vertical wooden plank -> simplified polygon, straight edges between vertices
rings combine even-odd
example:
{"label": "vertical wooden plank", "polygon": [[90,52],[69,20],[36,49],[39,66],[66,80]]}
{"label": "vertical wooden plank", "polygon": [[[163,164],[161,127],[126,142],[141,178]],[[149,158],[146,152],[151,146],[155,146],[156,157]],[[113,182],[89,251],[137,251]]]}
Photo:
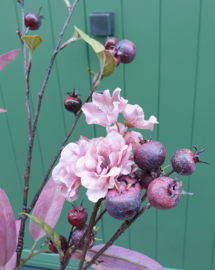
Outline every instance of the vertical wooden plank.
{"label": "vertical wooden plank", "polygon": [[[199,11],[200,7],[200,1],[196,1],[195,5],[190,1],[168,1],[161,1],[161,40],[160,89],[160,109],[159,116],[160,120],[159,131],[159,141],[165,146],[167,154],[165,165],[170,164],[170,160],[173,153],[180,148],[189,148],[192,124],[193,101],[194,95],[194,85],[196,66]],[[158,221],[157,260],[163,265],[167,267],[181,268],[182,264],[183,244],[185,224],[186,198],[182,197],[181,201],[177,207],[169,211],[158,211]],[[181,177],[180,180],[183,181],[183,189],[187,190],[187,185],[188,177]]]}
{"label": "vertical wooden plank", "polygon": [[[89,15],[94,12],[111,11],[115,12],[114,13],[115,29],[115,37],[118,37],[120,41],[122,38],[122,25],[121,2],[112,0],[106,1],[102,0],[93,0],[91,1],[85,1],[86,7],[87,32],[90,36]],[[121,95],[123,97],[125,97],[124,84],[123,71],[123,67],[121,66],[117,67],[115,73],[109,77],[104,79],[99,86],[97,90],[104,90],[109,89],[111,94],[117,87],[122,88]],[[110,238],[115,232],[121,224],[121,222],[113,219],[107,214],[103,217],[104,233],[103,239],[107,242]],[[93,50],[89,47],[89,53],[90,67],[93,71],[98,72],[99,70],[99,62],[97,57]],[[129,248],[129,243],[128,230],[123,236],[116,241],[116,245],[117,245]],[[106,136],[106,128],[96,125],[95,124],[96,135],[97,137],[102,136]],[[92,37],[102,43],[106,37]],[[109,225],[111,221],[111,226]]]}
{"label": "vertical wooden plank", "polygon": [[[143,108],[147,120],[151,114],[158,117],[158,76],[159,30],[159,1],[155,0],[151,1],[142,1],[131,5],[131,1],[125,0],[123,2],[123,14],[124,38],[133,41],[137,48],[137,55],[134,61],[128,65],[124,65],[125,71],[126,96],[129,104],[137,104]],[[150,209],[136,222],[131,226],[131,248],[152,258],[155,258],[156,224],[156,213],[155,209]],[[137,130],[142,133],[143,137],[148,139],[150,132]],[[153,140],[156,140],[156,135],[157,127],[155,126],[153,137]],[[128,19],[132,16],[132,20]]]}
{"label": "vertical wooden plank", "polygon": [[[187,221],[186,227],[187,231],[187,236],[184,245],[184,268],[193,270],[196,269],[215,269],[214,259],[214,231],[215,217],[212,213],[213,206],[215,202],[213,191],[214,189],[214,183],[211,176],[213,175],[213,166],[209,166],[204,164],[197,164],[196,173],[189,178],[189,188],[194,194],[194,196],[188,198]],[[213,122],[214,110],[214,100],[215,96],[214,92],[215,84],[214,74],[215,66],[215,51],[214,53],[215,37],[213,26],[215,22],[214,13],[215,15],[215,3],[206,1],[202,1],[201,24],[199,34],[199,46],[198,63],[196,73],[196,82],[195,109],[193,115],[193,130],[191,139],[191,143],[202,149],[206,147],[207,151],[201,155],[201,159],[208,161],[214,164],[215,160],[213,152],[213,140],[215,133]]]}

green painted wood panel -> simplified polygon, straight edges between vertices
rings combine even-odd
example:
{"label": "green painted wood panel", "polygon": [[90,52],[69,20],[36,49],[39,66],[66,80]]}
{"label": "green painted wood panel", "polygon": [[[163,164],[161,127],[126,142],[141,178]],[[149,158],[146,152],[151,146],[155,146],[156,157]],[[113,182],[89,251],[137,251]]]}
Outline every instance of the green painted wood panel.
{"label": "green painted wood panel", "polygon": [[[122,88],[121,96],[129,100],[130,104],[138,104],[143,107],[146,116],[155,115],[160,123],[155,129],[153,137],[160,140],[165,146],[167,153],[166,166],[170,163],[171,156],[177,149],[190,147],[194,144],[201,148],[207,147],[206,153],[202,154],[202,159],[214,163],[213,151],[214,145],[213,139],[215,130],[213,120],[215,56],[214,51],[215,40],[214,31],[215,6],[212,1],[200,0],[195,1],[187,0],[144,0],[131,2],[127,0],[115,1],[94,0],[88,1],[79,1],[63,40],[65,41],[72,36],[74,24],[89,34],[89,14],[98,11],[113,11],[115,15],[115,34],[120,39],[126,38],[131,40],[137,45],[137,56],[134,62],[129,65],[120,65],[113,76],[103,80],[98,90],[110,89],[111,93],[117,87]],[[212,174],[213,166],[198,164],[196,173],[190,177],[181,177],[184,189],[195,194],[191,197],[183,196],[179,205],[174,210],[161,212],[152,209],[144,214],[116,244],[141,252],[155,259],[165,267],[192,270],[208,269],[215,270],[215,246],[214,227],[215,219],[213,213],[214,198],[213,194],[214,186]],[[73,122],[74,116],[63,109],[64,93],[80,87],[81,100],[85,100],[91,88],[92,79],[85,69],[89,67],[96,71],[99,69],[99,61],[89,46],[80,41],[60,52],[54,65],[42,105],[41,115],[38,122],[37,137],[34,146],[30,194],[30,199],[34,195],[55,155]],[[25,102],[25,86],[23,72],[22,53],[0,73],[0,107],[8,110],[7,114],[1,114],[0,121],[1,126],[0,141],[1,152],[5,154],[0,156],[0,187],[6,191],[11,202],[16,218],[21,210],[22,201],[21,197],[27,152],[27,120]],[[47,18],[42,23],[41,29],[36,33],[43,37],[44,41],[33,57],[30,94],[32,110],[34,115],[38,97],[53,49],[68,12],[63,1],[42,0],[34,1],[28,0],[26,4],[26,12],[36,11],[43,5],[42,14]],[[2,1],[0,5],[0,16],[1,30],[0,55],[9,51],[20,47],[20,42],[15,33],[17,24],[20,25],[20,8],[15,1]],[[89,138],[105,135],[105,128],[86,124],[83,116],[69,142],[79,140],[80,134]],[[98,237],[106,241],[121,224],[106,215],[99,225]],[[68,232],[67,214],[71,205],[65,201],[65,207],[61,215],[61,220],[55,228],[60,233]],[[30,248],[33,242],[32,238],[28,232],[24,247]],[[86,189],[82,188],[77,204],[85,197]],[[85,199],[86,207],[92,210],[93,205]],[[142,131],[144,138],[149,138],[149,131]],[[104,38],[95,38],[102,42]]]}

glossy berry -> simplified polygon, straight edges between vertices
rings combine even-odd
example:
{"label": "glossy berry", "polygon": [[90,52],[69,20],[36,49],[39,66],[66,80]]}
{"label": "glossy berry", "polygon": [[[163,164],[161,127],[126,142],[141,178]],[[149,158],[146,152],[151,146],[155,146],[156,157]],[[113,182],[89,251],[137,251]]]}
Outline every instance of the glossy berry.
{"label": "glossy berry", "polygon": [[147,190],[147,196],[150,204],[155,208],[159,210],[167,210],[173,208],[179,203],[181,196],[181,192],[180,187],[182,186],[182,182],[177,182],[172,179],[167,177],[161,176],[150,183]]}
{"label": "glossy berry", "polygon": [[166,157],[166,154],[165,149],[161,143],[157,141],[146,140],[139,143],[141,144],[134,152],[134,160],[138,167],[143,170],[149,171],[158,169],[164,162]]}
{"label": "glossy berry", "polygon": [[[61,235],[60,236],[61,245],[61,249],[64,253],[66,251],[67,247],[67,241],[65,237]],[[53,244],[52,240],[49,239],[49,250],[53,253],[58,253],[58,251],[54,244]]]}
{"label": "glossy berry", "polygon": [[204,162],[199,159],[199,154],[206,150],[207,149],[204,149],[200,151],[198,151],[197,147],[193,146],[196,150],[196,151],[194,154],[191,150],[187,149],[181,149],[175,152],[172,157],[171,160],[172,166],[174,171],[183,175],[189,175],[193,174],[196,168],[196,163],[204,163],[209,164],[211,163]]}
{"label": "glossy berry", "polygon": [[74,226],[79,228],[84,226],[87,220],[88,216],[87,212],[86,211],[82,206],[82,202],[80,206],[74,206],[74,208],[69,211],[68,218],[69,223]]}
{"label": "glossy berry", "polygon": [[39,15],[41,8],[40,9],[38,13],[31,12],[27,13],[24,17],[25,22],[25,26],[29,28],[31,30],[36,30],[40,28],[41,24],[41,19],[45,18],[44,17]]}
{"label": "glossy berry", "polygon": [[[140,186],[134,187],[137,185],[130,185],[132,186],[127,185],[125,181],[123,179],[117,190],[116,186],[114,189],[108,191],[106,198],[106,209],[109,214],[114,218],[120,220],[127,220],[132,218],[136,215],[139,210],[141,203],[141,192],[140,194],[141,189]],[[136,182],[138,181],[135,178]]]}
{"label": "glossy berry", "polygon": [[126,39],[119,41],[114,48],[114,52],[120,57],[121,63],[127,64],[133,61],[136,55],[136,48],[134,44],[130,41]]}
{"label": "glossy berry", "polygon": [[[73,231],[71,239],[72,239],[72,245],[74,245],[78,244],[80,240],[83,235],[87,230],[88,229],[88,225],[85,225],[81,228],[77,228]],[[91,236],[89,247],[89,249],[94,246],[96,238],[96,231],[93,229]],[[85,243],[87,238],[85,238],[85,239],[81,244],[78,249],[81,250],[83,250],[84,246]]]}
{"label": "glossy berry", "polygon": [[80,98],[78,98],[78,94],[76,93],[79,91],[73,91],[73,93],[71,92],[65,94],[69,94],[69,97],[64,100],[64,105],[67,111],[68,110],[70,112],[74,113],[76,116],[76,113],[80,110],[82,106],[82,102]]}
{"label": "glossy berry", "polygon": [[104,40],[103,44],[106,50],[109,50],[114,48],[118,42],[118,40],[114,37],[108,37]]}

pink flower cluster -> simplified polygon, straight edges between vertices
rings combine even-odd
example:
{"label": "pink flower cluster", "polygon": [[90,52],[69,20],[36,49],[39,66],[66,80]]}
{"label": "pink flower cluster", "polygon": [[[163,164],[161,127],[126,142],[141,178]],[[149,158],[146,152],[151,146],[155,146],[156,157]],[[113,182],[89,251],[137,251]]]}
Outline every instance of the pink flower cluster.
{"label": "pink flower cluster", "polygon": [[[142,135],[138,132],[133,131],[129,132],[129,128],[134,127],[141,129],[148,129],[153,130],[154,124],[158,123],[156,118],[152,116],[147,120],[144,119],[144,112],[140,106],[127,104],[128,101],[120,97],[120,93],[121,89],[117,88],[111,97],[108,89],[102,94],[94,93],[92,97],[92,103],[83,104],[82,110],[86,116],[86,120],[88,124],[97,124],[106,127],[107,135],[105,138],[101,137],[90,140],[83,137],[76,143],[70,143],[63,149],[59,163],[54,169],[52,175],[56,184],[61,187],[61,194],[66,200],[71,201],[77,199],[79,190],[82,184],[87,190],[87,194],[89,201],[96,202],[101,198],[105,197],[109,189],[113,188],[119,176],[122,175],[132,174],[137,168],[133,160],[133,150],[139,146],[138,142],[143,139]],[[117,122],[119,113],[122,113],[125,119],[126,128],[123,124]],[[114,124],[113,127],[109,125]]]}

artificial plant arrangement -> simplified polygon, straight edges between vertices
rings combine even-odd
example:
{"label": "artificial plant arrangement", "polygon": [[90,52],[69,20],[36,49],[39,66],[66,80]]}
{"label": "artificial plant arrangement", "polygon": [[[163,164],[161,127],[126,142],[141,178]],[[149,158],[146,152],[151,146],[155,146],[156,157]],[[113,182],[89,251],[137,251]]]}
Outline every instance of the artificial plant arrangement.
{"label": "artificial plant arrangement", "polygon": [[[152,134],[148,140],[143,139],[141,132],[131,131],[132,128],[153,130],[154,124],[158,124],[156,117],[152,116],[145,121],[143,109],[137,105],[132,105],[126,100],[120,96],[121,89],[117,88],[111,95],[108,89],[103,92],[96,92],[99,83],[106,77],[111,76],[119,64],[128,64],[133,61],[136,55],[136,46],[130,41],[125,39],[120,41],[113,37],[108,37],[102,44],[91,38],[76,26],[73,35],[68,41],[61,45],[62,38],[75,8],[80,0],[75,0],[71,7],[69,0],[64,0],[69,13],[60,35],[54,51],[39,95],[36,112],[32,123],[29,99],[29,81],[34,51],[39,47],[43,40],[39,35],[27,35],[28,31],[34,31],[41,27],[43,16],[40,16],[41,8],[37,14],[33,12],[25,14],[24,7],[24,0],[16,0],[21,7],[23,24],[21,32],[18,27],[17,32],[23,48],[26,88],[26,102],[28,117],[28,133],[29,147],[26,167],[22,212],[18,221],[15,220],[9,201],[4,191],[0,188],[0,270],[7,270],[18,269],[33,257],[41,253],[54,253],[59,254],[60,270],[66,269],[71,258],[80,261],[78,270],[85,270],[91,267],[95,269],[106,270],[110,269],[159,270],[164,269],[161,265],[143,254],[113,245],[116,240],[147,210],[153,207],[160,210],[167,210],[177,206],[181,198],[181,194],[190,194],[181,189],[182,183],[177,181],[180,175],[190,175],[195,172],[196,163],[207,163],[200,160],[199,155],[204,149],[200,151],[195,147],[195,153],[188,149],[181,149],[175,152],[171,158],[172,170],[165,174],[162,166],[166,157],[165,147],[159,142],[152,140]],[[93,76],[93,84],[89,95],[83,104],[76,91],[70,92],[68,97],[64,100],[65,109],[74,114],[75,119],[70,131],[61,146],[29,206],[27,204],[33,143],[44,92],[51,72],[54,61],[59,52],[72,43],[80,40],[87,42],[93,49],[97,55],[100,63],[100,71],[96,73],[88,68],[88,72]],[[65,200],[72,202],[76,200],[81,186],[85,186],[88,200],[94,203],[94,207],[87,225],[88,214],[82,202],[80,206],[74,205],[68,214],[68,222],[72,225],[68,235],[61,235],[53,229],[59,218]],[[105,127],[108,134],[104,137],[89,139],[82,134],[77,142],[67,143],[82,113],[86,116],[86,123],[95,124]],[[104,214],[109,214],[111,219],[123,220],[122,224],[106,244],[94,246],[96,239],[96,224],[100,221]],[[35,243],[26,259],[22,257],[26,219],[30,218],[30,231]],[[16,50],[0,56],[0,71],[11,61],[16,57],[20,50]],[[48,238],[49,249],[35,252],[36,242],[46,234]],[[125,123],[118,123],[118,117],[121,112]],[[169,177],[174,171],[179,175],[174,179]],[[147,197],[149,202],[141,207]],[[26,61],[26,46],[29,53]],[[0,113],[7,112],[3,108]],[[59,163],[55,165],[60,156]]]}

